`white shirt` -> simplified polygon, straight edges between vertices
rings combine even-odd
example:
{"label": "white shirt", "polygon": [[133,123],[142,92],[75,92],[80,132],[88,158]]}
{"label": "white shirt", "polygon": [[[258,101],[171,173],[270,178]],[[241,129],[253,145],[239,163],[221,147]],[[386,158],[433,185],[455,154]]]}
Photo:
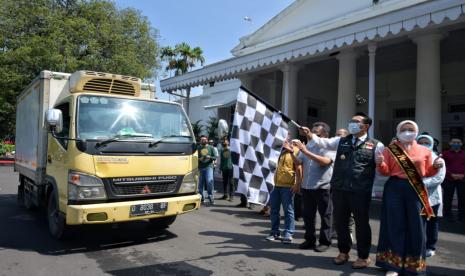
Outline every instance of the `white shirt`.
{"label": "white shirt", "polygon": [[[307,143],[307,148],[309,149],[314,146],[317,146],[324,149],[336,151],[338,148],[339,142],[341,138],[342,137],[323,138],[316,136],[318,135],[313,135],[312,139]],[[375,152],[376,154],[380,154],[384,151],[384,147],[383,143],[379,142],[378,142],[376,146]],[[363,142],[368,138],[367,134],[357,138]],[[357,137],[353,136],[352,144],[353,143],[354,144]]]}

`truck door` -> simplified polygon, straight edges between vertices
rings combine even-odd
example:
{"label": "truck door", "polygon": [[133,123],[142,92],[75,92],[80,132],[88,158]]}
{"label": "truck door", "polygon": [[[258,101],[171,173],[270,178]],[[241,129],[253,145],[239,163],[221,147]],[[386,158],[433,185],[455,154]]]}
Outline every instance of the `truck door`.
{"label": "truck door", "polygon": [[70,138],[70,124],[71,120],[70,111],[70,102],[66,102],[54,107],[57,109],[61,110],[63,117],[63,128],[62,132],[57,134],[58,137],[63,137],[62,139],[58,138],[58,139],[49,134],[47,158],[47,175],[54,178],[58,189],[60,210],[62,211],[66,210],[67,200],[67,186],[68,178],[69,158],[67,150],[69,141],[65,138]]}

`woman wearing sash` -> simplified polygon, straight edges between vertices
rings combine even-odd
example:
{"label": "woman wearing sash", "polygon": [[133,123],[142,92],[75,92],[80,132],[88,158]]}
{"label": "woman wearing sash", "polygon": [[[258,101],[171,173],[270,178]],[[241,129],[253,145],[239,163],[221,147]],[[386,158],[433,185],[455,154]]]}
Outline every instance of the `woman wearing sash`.
{"label": "woman wearing sash", "polygon": [[429,203],[427,190],[421,179],[435,175],[443,164],[443,160],[438,158],[433,161],[431,150],[417,144],[415,140],[418,134],[418,125],[412,121],[402,121],[397,127],[397,140],[384,149],[383,153],[376,156],[377,169],[381,175],[390,176],[384,188],[379,239],[376,260],[376,265],[388,271],[385,275],[426,275],[426,264],[425,260],[426,246],[425,221],[423,217],[431,218],[434,213]]}

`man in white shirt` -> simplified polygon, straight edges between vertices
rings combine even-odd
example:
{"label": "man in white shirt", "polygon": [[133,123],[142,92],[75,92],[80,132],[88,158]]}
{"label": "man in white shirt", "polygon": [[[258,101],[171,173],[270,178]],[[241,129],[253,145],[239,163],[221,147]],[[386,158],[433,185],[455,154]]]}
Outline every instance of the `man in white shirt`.
{"label": "man in white shirt", "polygon": [[309,141],[307,148],[316,146],[330,150],[337,150],[331,182],[332,194],[334,212],[333,213],[336,224],[336,228],[338,239],[338,247],[340,252],[333,262],[338,265],[346,263],[349,259],[349,254],[352,244],[349,227],[349,220],[352,212],[355,221],[358,258],[351,266],[356,269],[365,268],[369,266],[371,262],[369,255],[371,244],[371,228],[369,224],[369,209],[371,201],[371,195],[376,169],[375,156],[383,151],[384,145],[380,142],[367,136],[368,130],[372,123],[372,119],[363,113],[357,113],[350,121],[348,125],[349,135],[345,137],[321,138],[315,135],[307,128],[301,128],[301,133],[306,135]]}

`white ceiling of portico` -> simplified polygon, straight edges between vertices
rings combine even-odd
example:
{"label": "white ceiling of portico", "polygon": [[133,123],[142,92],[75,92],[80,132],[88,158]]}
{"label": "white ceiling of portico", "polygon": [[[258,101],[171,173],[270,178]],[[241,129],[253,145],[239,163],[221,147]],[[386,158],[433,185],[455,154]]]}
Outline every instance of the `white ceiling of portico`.
{"label": "white ceiling of portico", "polygon": [[231,51],[233,55],[240,56],[258,51],[323,32],[326,30],[335,28],[395,10],[418,4],[428,0],[381,0],[375,5],[372,0],[297,0],[253,33],[240,39],[240,43]]}

